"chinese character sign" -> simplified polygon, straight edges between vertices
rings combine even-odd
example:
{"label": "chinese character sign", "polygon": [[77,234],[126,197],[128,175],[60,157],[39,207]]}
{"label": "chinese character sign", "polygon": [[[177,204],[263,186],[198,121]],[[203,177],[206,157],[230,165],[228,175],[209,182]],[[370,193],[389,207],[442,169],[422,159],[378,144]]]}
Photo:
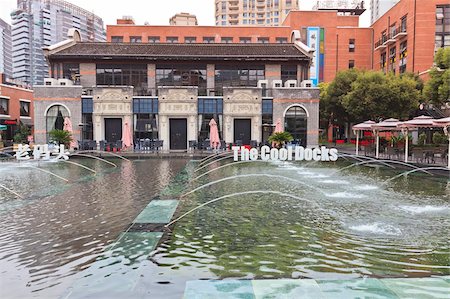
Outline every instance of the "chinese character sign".
{"label": "chinese character sign", "polygon": [[312,61],[310,68],[310,78],[313,82],[314,86],[317,86],[319,77],[319,53],[320,39],[319,41],[320,33],[320,28],[318,27],[308,27],[307,32],[307,43],[310,48],[314,49],[315,53],[314,51]]}
{"label": "chinese character sign", "polygon": [[[53,149],[49,148],[48,144],[43,145],[34,145],[32,153],[33,160],[54,160],[52,161],[59,160],[68,160],[70,153],[65,150],[65,146],[61,144],[53,147]],[[31,160],[30,154],[31,150],[29,145],[25,144],[26,145],[19,144],[18,148],[15,155],[16,160]]]}

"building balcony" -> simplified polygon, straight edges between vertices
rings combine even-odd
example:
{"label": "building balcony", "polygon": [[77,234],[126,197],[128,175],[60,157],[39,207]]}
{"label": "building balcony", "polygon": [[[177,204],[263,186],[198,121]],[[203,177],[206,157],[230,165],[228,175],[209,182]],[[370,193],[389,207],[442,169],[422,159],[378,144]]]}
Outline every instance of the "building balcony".
{"label": "building balcony", "polygon": [[393,34],[393,38],[396,39],[403,38],[401,37],[407,36],[407,30],[405,25],[397,27],[394,33]]}
{"label": "building balcony", "polygon": [[386,39],[386,40],[384,38],[380,38],[375,44],[375,50],[381,50],[386,48],[388,46],[384,43],[386,42],[387,38]]}

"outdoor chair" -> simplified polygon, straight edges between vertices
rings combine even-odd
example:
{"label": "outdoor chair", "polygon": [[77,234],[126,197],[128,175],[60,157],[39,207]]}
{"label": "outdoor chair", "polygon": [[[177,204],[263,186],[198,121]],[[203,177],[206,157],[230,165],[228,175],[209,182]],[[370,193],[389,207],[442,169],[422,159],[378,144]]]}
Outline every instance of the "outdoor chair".
{"label": "outdoor chair", "polygon": [[240,146],[244,145],[243,144],[242,140],[236,140],[235,145],[240,147]]}
{"label": "outdoor chair", "polygon": [[189,149],[192,150],[196,150],[198,147],[198,142],[195,140],[190,140],[189,143]]}
{"label": "outdoor chair", "polygon": [[205,139],[202,143],[202,150],[209,150],[210,148],[210,141],[209,139]]}
{"label": "outdoor chair", "polygon": [[226,149],[227,151],[227,143],[223,140],[221,140],[220,147],[220,149],[225,151]]}
{"label": "outdoor chair", "polygon": [[427,150],[426,152],[425,150],[424,160],[427,162],[425,163],[432,164],[430,163],[434,164],[435,162],[435,154],[433,150]]}
{"label": "outdoor chair", "polygon": [[250,143],[250,147],[253,148],[257,148],[258,144],[256,140],[251,140]]}
{"label": "outdoor chair", "polygon": [[106,149],[106,142],[105,140],[101,140],[100,142],[99,140],[99,147],[100,151],[105,151]]}
{"label": "outdoor chair", "polygon": [[155,140],[153,144],[153,149],[157,151],[161,150],[163,147],[163,140]]}
{"label": "outdoor chair", "polygon": [[144,138],[143,147],[144,151],[150,151],[151,149],[151,143],[150,139],[146,138],[145,140]]}

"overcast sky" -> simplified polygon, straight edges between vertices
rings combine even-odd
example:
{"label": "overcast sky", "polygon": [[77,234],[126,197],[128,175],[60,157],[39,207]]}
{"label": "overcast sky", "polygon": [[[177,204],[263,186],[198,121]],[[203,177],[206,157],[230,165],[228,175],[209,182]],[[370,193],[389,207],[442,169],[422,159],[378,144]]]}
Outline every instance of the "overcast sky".
{"label": "overcast sky", "polygon": [[[116,24],[116,19],[124,16],[132,16],[137,24],[143,24],[147,22],[152,25],[168,25],[170,17],[179,12],[188,12],[196,15],[200,25],[214,25],[214,0],[127,0],[123,1],[103,0],[68,0],[72,3],[93,12],[103,18],[105,25],[110,24]],[[16,8],[17,0],[0,0],[0,18],[11,24],[10,12]],[[300,0],[300,9],[310,9],[316,0]],[[370,13],[366,11],[361,25],[365,26],[369,26]]]}

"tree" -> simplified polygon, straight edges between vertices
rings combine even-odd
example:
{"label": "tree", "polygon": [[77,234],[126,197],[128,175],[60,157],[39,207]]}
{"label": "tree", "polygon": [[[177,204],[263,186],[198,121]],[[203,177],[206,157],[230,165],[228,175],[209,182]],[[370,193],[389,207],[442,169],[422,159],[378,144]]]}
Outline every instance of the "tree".
{"label": "tree", "polygon": [[330,124],[344,124],[347,122],[351,121],[349,114],[342,103],[343,98],[351,89],[351,85],[359,75],[360,71],[356,69],[349,69],[349,70],[338,72],[334,80],[329,83],[323,83],[319,86],[321,90],[320,97],[320,107],[321,119]]}
{"label": "tree", "polygon": [[450,48],[440,48],[437,52],[434,60],[435,64],[432,68],[430,72],[430,79],[426,84],[424,90],[424,94],[426,98],[430,103],[435,105],[440,106],[450,100]]}
{"label": "tree", "polygon": [[417,88],[418,82],[411,76],[396,76],[392,74],[386,75],[380,72],[366,71],[360,73],[356,80],[352,83],[350,92],[343,96],[342,105],[353,120],[358,121],[385,119],[390,117],[399,118],[408,118],[411,112],[418,107],[421,97],[420,92]]}
{"label": "tree", "polygon": [[25,125],[21,123],[20,122],[18,130],[16,131],[14,136],[13,137],[14,142],[19,143],[27,143],[28,141],[28,136],[31,135],[31,131],[28,126]]}

